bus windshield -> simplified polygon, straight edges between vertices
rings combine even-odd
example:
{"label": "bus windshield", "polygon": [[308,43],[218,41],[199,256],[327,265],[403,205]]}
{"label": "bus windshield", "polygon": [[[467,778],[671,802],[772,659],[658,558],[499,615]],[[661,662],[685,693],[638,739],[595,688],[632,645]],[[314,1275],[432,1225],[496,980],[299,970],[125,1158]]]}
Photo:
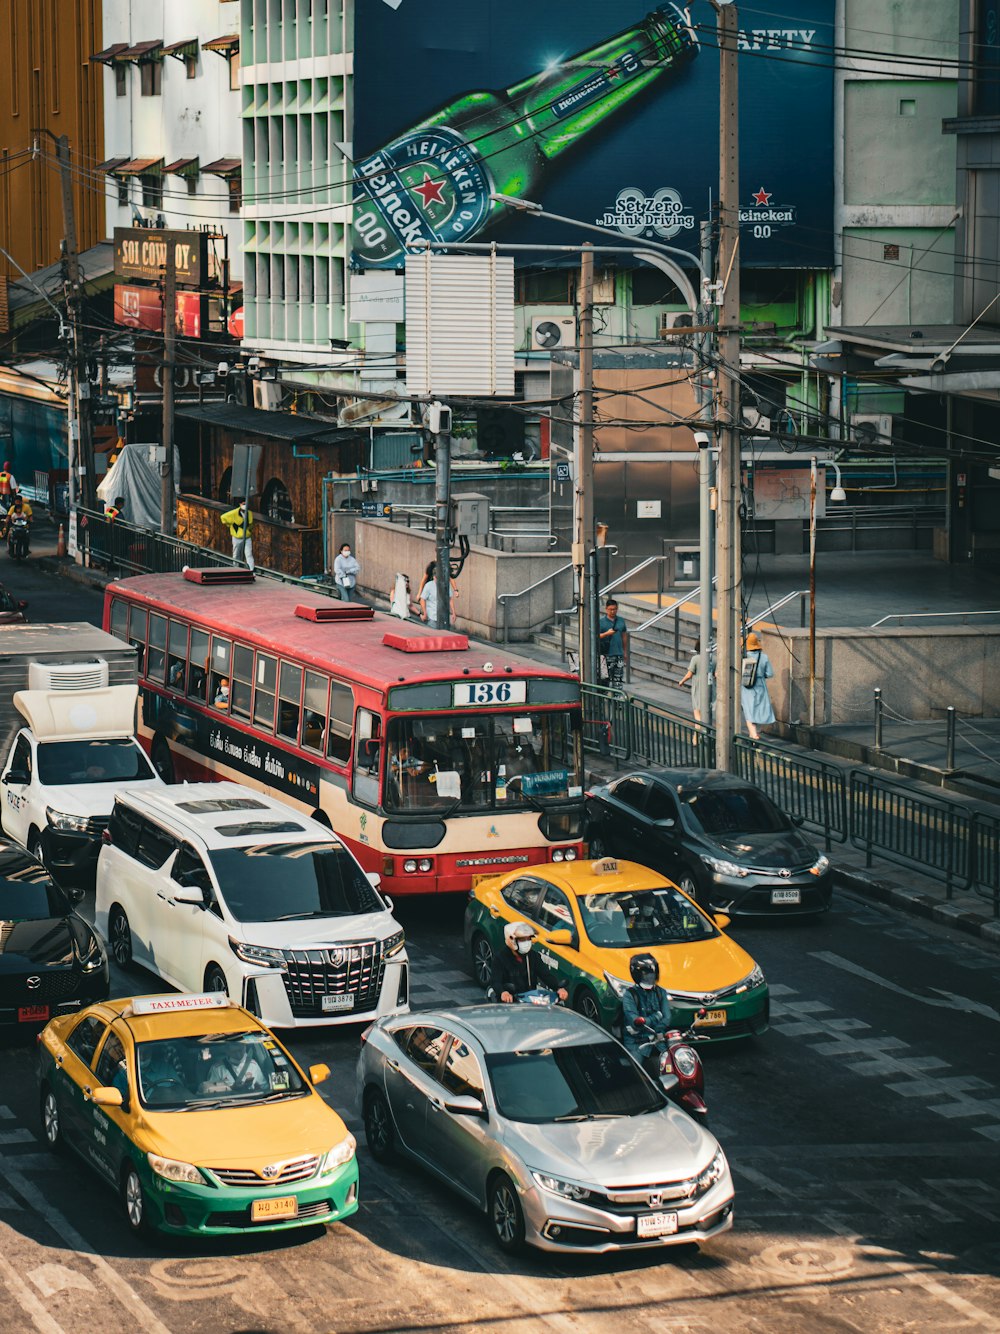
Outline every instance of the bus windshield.
{"label": "bus windshield", "polygon": [[431,717],[400,717],[390,720],[387,733],[387,768],[383,804],[389,811],[506,809],[544,806],[558,800],[581,797],[582,789],[577,733],[573,728],[571,711],[494,714],[473,713]]}

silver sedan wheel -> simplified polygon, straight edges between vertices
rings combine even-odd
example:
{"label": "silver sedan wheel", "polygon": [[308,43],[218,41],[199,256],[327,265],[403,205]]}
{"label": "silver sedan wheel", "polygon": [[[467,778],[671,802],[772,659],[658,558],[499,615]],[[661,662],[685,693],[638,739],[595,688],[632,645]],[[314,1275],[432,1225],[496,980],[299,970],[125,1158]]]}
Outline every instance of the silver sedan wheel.
{"label": "silver sedan wheel", "polygon": [[494,1179],[489,1194],[489,1211],[490,1219],[496,1239],[502,1249],[511,1252],[519,1250],[524,1241],[524,1222],[523,1215],[514,1185],[506,1175],[501,1174]]}

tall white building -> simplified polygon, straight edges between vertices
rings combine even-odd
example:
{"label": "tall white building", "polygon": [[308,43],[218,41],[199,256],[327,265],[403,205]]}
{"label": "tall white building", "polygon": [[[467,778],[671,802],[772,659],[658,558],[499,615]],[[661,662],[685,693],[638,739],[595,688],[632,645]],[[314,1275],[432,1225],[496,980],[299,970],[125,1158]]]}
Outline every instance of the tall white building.
{"label": "tall white building", "polygon": [[211,225],[227,234],[231,277],[239,278],[242,268],[240,211],[242,198],[241,167],[239,6],[234,0],[103,0],[104,49],[90,58],[105,65],[104,110],[106,160],[99,165],[106,179],[108,235],[117,227],[132,225],[137,207],[145,217],[173,229]]}
{"label": "tall white building", "polygon": [[247,343],[302,363],[331,363],[331,340],[345,339],[346,266],[350,212],[350,82],[353,71],[352,5],[349,0],[241,0],[244,231],[245,337]]}

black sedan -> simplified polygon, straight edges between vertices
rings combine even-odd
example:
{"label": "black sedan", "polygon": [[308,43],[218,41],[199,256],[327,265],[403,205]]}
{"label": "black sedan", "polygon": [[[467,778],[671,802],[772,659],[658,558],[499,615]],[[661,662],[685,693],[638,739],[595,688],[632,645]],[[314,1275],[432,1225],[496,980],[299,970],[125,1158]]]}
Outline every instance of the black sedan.
{"label": "black sedan", "polygon": [[46,870],[27,853],[0,839],[0,1029],[35,1029],[56,1015],[74,1012],[82,1007],[108,997],[109,971],[107,954],[94,930],[74,909],[69,896],[53,882]]}
{"label": "black sedan", "polygon": [[759,788],[731,775],[702,769],[635,772],[588,791],[586,808],[591,857],[614,854],[647,865],[669,877],[703,906],[732,915],[791,915],[825,912],[831,903],[832,877],[829,862]]}

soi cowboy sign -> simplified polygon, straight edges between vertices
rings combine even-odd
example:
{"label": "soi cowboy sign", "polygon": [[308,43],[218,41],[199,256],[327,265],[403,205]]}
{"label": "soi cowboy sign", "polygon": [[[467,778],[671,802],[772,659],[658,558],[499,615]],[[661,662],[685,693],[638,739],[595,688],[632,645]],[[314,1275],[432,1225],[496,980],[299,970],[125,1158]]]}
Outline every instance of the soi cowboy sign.
{"label": "soi cowboy sign", "polygon": [[207,238],[205,234],[191,231],[142,229],[138,228],[116,228],[114,232],[114,275],[120,278],[159,281],[165,276],[168,258],[172,252],[177,284],[200,285],[207,276]]}

